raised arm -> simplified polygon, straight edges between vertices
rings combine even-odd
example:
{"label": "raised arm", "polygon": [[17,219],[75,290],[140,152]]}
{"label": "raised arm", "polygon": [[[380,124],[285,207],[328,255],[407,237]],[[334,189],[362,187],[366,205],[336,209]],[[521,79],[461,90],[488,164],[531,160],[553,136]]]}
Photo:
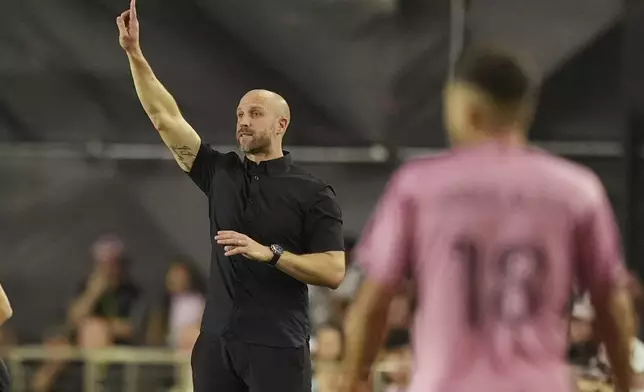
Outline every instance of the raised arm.
{"label": "raised arm", "polygon": [[180,167],[189,173],[200,147],[201,138],[183,117],[175,100],[157,78],[142,53],[139,40],[139,23],[137,17],[135,0],[131,0],[130,9],[122,13],[117,19],[117,23],[119,30],[119,40],[122,47],[127,53],[132,74],[137,94],[144,109],[155,127],[159,132],[164,142],[169,148]]}
{"label": "raised arm", "polygon": [[0,326],[6,322],[12,316],[13,312],[11,305],[7,296],[1,284],[0,286]]}
{"label": "raised arm", "polygon": [[89,316],[91,315],[97,303],[108,288],[108,282],[105,276],[96,273],[91,275],[86,286],[72,302],[68,310],[68,322],[75,327],[79,327],[82,322]]}

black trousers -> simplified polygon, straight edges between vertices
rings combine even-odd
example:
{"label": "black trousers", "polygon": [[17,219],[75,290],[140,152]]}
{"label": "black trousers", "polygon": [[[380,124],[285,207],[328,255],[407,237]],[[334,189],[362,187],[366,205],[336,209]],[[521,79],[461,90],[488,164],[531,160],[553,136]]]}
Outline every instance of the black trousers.
{"label": "black trousers", "polygon": [[302,347],[294,348],[271,347],[251,344],[231,338],[212,335],[202,332],[197,340],[193,350],[191,360],[194,392],[311,392],[311,369],[310,352],[308,344]]}

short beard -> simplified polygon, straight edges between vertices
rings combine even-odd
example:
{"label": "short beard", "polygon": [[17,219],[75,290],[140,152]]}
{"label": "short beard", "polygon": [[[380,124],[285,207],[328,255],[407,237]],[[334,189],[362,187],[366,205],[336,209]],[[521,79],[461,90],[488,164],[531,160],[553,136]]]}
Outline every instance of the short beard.
{"label": "short beard", "polygon": [[242,146],[240,142],[238,145],[239,149],[242,153],[252,155],[267,153],[270,151],[271,141],[269,135],[262,135],[254,138],[251,143],[246,146]]}

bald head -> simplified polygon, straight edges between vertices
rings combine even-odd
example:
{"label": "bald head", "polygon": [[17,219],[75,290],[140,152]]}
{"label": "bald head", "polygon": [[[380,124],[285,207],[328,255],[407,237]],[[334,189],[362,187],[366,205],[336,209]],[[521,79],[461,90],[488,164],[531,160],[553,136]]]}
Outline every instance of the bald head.
{"label": "bald head", "polygon": [[241,150],[248,155],[269,155],[282,152],[281,147],[283,137],[290,123],[290,109],[285,99],[278,94],[267,90],[259,89],[249,91],[241,98],[237,110],[237,137]]}
{"label": "bald head", "polygon": [[288,124],[290,124],[290,109],[286,100],[280,95],[272,91],[261,89],[256,89],[248,92],[244,95],[240,101],[240,105],[243,103],[249,104],[250,103],[257,103],[263,105],[278,117],[282,117],[286,119]]}

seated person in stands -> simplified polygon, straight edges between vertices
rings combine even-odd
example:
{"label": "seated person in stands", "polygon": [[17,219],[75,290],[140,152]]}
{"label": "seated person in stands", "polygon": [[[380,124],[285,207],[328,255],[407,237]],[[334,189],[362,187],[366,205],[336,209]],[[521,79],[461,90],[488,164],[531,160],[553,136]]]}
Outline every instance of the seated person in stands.
{"label": "seated person in stands", "polygon": [[314,339],[313,350],[313,356],[316,362],[330,362],[337,363],[342,359],[343,351],[343,332],[341,328],[334,324],[325,324],[317,328]]}
{"label": "seated person in stands", "polygon": [[[0,326],[2,326],[5,322],[11,318],[13,314],[13,310],[10,303],[8,298],[1,284],[0,286]],[[11,388],[10,385],[10,377],[7,368],[2,360],[0,360],[0,392],[9,392]]]}
{"label": "seated person in stands", "polygon": [[166,274],[165,289],[163,299],[153,311],[149,320],[146,341],[148,345],[171,347],[177,349],[191,350],[198,335],[202,316],[205,305],[206,281],[196,265],[186,257],[178,257],[171,265]]}
{"label": "seated person in stands", "polygon": [[63,357],[56,355],[66,350],[71,350],[73,347],[69,331],[64,328],[52,328],[45,332],[43,343],[44,348],[48,353],[52,353],[51,359],[46,360],[39,363],[32,377],[29,378],[32,392],[53,392],[57,391],[74,392],[81,392],[83,389],[83,366],[82,362],[68,360]]}
{"label": "seated person in stands", "polygon": [[82,284],[77,296],[73,301],[68,311],[68,322],[71,328],[78,333],[79,345],[87,347],[103,347],[113,344],[132,344],[136,333],[142,321],[144,313],[144,306],[139,289],[129,278],[123,243],[117,237],[107,236],[99,239],[91,248],[94,261],[94,268],[86,282]]}
{"label": "seated person in stands", "polygon": [[345,278],[337,289],[332,290],[327,287],[308,285],[309,295],[309,304],[310,320],[312,329],[316,330],[320,327],[330,323],[335,324],[341,324],[344,319],[347,310],[352,299],[356,294],[362,279],[362,270],[354,261],[352,257],[352,250],[356,242],[356,238],[352,236],[345,236],[344,240],[346,256],[346,269]]}
{"label": "seated person in stands", "polygon": [[315,362],[315,366],[312,387],[312,392],[335,392],[337,389],[337,382],[339,378],[338,367],[339,363],[342,359],[344,348],[344,343],[343,332],[341,328],[333,324],[324,324],[316,329],[315,336],[311,343],[312,352]]}
{"label": "seated person in stands", "polygon": [[392,329],[388,334],[380,360],[386,365],[387,369],[383,374],[386,384],[385,392],[404,392],[407,388],[411,377],[412,365],[412,356],[410,336],[409,330],[404,328]]}

